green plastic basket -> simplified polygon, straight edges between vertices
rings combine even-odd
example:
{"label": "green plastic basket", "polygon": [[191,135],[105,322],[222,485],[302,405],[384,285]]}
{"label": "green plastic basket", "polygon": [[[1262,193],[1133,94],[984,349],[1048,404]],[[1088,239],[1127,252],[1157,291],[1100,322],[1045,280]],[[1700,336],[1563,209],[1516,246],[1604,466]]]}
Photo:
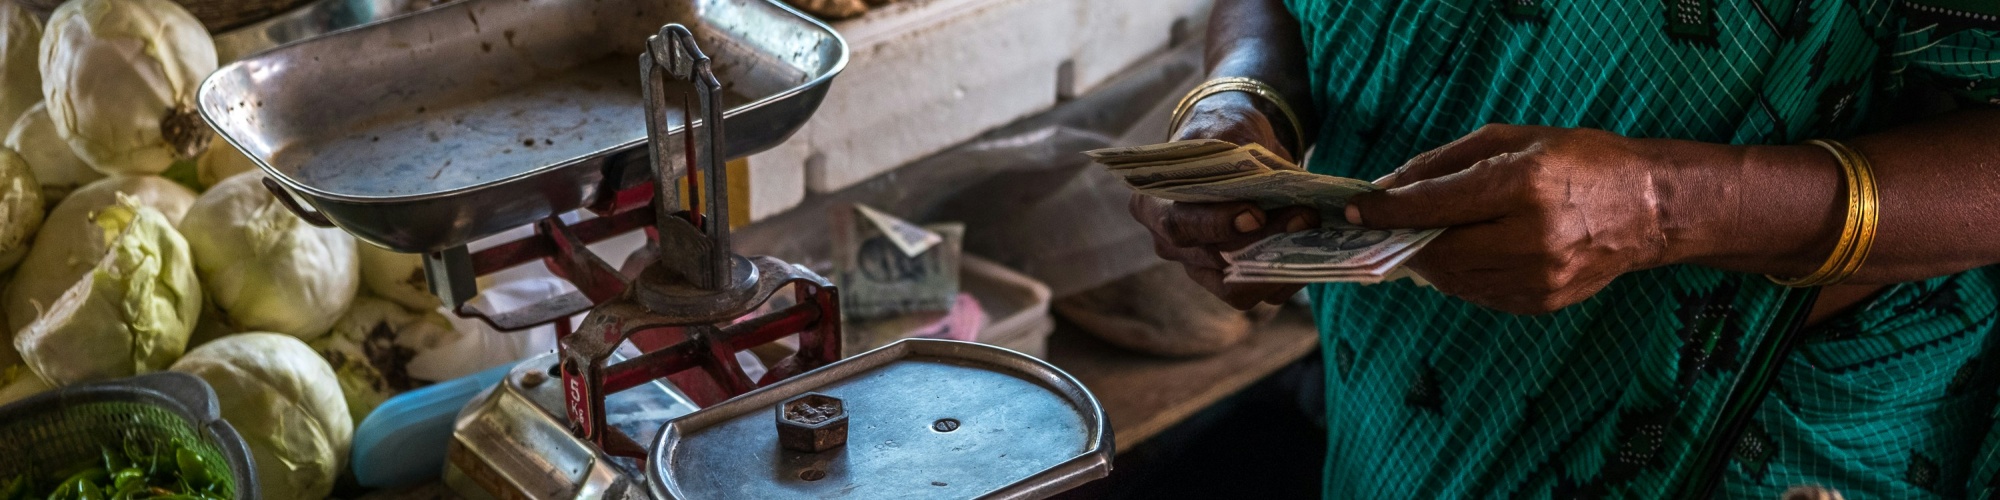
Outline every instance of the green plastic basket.
{"label": "green plastic basket", "polygon": [[231,498],[256,499],[258,490],[251,456],[243,439],[222,419],[213,390],[201,379],[184,373],[162,372],[102,383],[66,387],[0,407],[0,479],[24,475],[45,478],[99,461],[103,448],[118,449],[131,438],[144,442],[167,442],[177,440],[218,469],[209,471],[213,476],[231,479],[224,486]]}

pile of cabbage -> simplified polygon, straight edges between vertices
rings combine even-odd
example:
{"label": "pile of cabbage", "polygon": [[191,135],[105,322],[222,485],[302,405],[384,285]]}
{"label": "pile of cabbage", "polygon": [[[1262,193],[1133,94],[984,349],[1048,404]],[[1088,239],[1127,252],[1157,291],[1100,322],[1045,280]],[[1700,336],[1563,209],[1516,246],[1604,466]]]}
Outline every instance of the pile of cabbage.
{"label": "pile of cabbage", "polygon": [[325,498],[345,464],[354,426],[375,407],[398,392],[466,373],[462,370],[427,369],[418,360],[460,337],[425,287],[417,257],[375,249],[338,230],[310,226],[287,210],[260,184],[264,174],[239,151],[214,136],[195,111],[197,86],[219,65],[213,41],[198,19],[170,0],[71,0],[44,16],[9,0],[0,0],[0,210],[0,377],[0,405],[54,388],[164,370],[194,373],[215,387],[224,415],[251,445],[266,498]]}

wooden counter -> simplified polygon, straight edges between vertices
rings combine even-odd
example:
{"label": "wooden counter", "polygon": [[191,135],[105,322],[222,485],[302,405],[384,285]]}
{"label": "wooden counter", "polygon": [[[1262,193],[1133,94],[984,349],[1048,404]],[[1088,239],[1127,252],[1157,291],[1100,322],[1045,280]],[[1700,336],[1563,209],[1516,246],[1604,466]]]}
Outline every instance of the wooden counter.
{"label": "wooden counter", "polygon": [[1096,339],[1063,320],[1049,340],[1047,360],[1076,377],[1102,402],[1112,424],[1117,451],[1121,453],[1316,350],[1318,333],[1303,309],[1289,307],[1245,341],[1225,352],[1202,358],[1164,358],[1127,351]]}

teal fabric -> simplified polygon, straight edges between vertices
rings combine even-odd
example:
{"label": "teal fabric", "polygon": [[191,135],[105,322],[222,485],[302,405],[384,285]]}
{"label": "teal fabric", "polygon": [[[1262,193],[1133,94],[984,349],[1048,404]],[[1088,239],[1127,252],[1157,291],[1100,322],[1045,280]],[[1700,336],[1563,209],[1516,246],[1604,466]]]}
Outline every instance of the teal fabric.
{"label": "teal fabric", "polygon": [[[1879,124],[1879,108],[1916,84],[1948,89],[1972,106],[1988,104],[2000,74],[2000,40],[1994,2],[1853,0],[1287,0],[1302,29],[1322,128],[1307,165],[1316,172],[1364,179],[1384,175],[1409,158],[1492,122],[1606,129],[1626,135],[1740,144],[1790,143],[1813,137],[1845,137]],[[1776,305],[1780,289],[1762,278],[1687,265],[1623,275],[1595,297],[1553,314],[1523,317],[1489,311],[1403,282],[1370,286],[1336,284],[1311,286],[1327,359],[1329,453],[1325,476],[1327,497],[1406,498],[1458,494],[1540,497],[1662,497],[1687,475],[1693,450],[1709,439],[1718,411]],[[1994,271],[1984,269],[1891,287],[1850,315],[1817,327],[1806,344],[1779,364],[1775,387],[1734,447],[1722,491],[1731,497],[1774,498],[1791,485],[1816,484],[1839,488],[1850,498],[1915,498],[1985,494],[2000,466],[1992,417],[1995,388],[1985,375],[2000,364],[1987,349],[1996,311]]]}

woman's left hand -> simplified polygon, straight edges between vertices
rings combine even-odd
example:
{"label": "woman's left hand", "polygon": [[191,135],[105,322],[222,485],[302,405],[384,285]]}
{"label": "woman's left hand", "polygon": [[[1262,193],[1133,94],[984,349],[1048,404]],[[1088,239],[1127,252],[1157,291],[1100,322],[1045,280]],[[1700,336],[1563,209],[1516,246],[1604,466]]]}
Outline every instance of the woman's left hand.
{"label": "woman's left hand", "polygon": [[1730,147],[1683,141],[1633,139],[1598,130],[1502,125],[1488,125],[1454,142],[1414,158],[1378,183],[1389,189],[1354,198],[1346,213],[1351,222],[1374,228],[1450,228],[1406,263],[1442,292],[1494,309],[1517,314],[1549,313],[1591,297],[1619,275],[1679,261],[1687,250],[1680,247],[1688,228],[1709,225],[1683,222],[1689,214],[1675,212],[1676,200],[1712,194],[1691,192],[1686,186],[1713,186],[1711,178],[1728,173],[1728,168],[1685,168],[1687,164],[1720,167],[1736,164]]}

